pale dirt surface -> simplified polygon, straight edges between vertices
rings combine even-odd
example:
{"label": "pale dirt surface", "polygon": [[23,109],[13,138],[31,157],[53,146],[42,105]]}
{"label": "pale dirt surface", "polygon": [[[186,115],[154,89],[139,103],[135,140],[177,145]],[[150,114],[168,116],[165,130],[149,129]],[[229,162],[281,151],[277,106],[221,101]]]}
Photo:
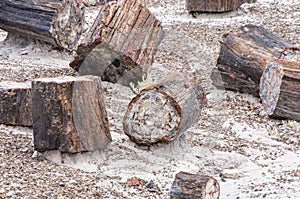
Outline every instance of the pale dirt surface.
{"label": "pale dirt surface", "polygon": [[[154,80],[172,71],[180,71],[186,74],[192,79],[198,79],[207,90],[208,105],[204,109],[198,123],[188,130],[174,142],[167,145],[159,145],[148,148],[138,147],[127,138],[122,129],[122,118],[130,100],[134,95],[130,89],[117,84],[102,82],[106,92],[110,126],[113,141],[105,151],[73,156],[62,155],[54,151],[42,155],[33,151],[32,129],[0,125],[0,198],[168,198],[171,185],[177,172],[184,171],[209,175],[217,179],[221,188],[221,199],[250,198],[300,198],[300,122],[269,119],[265,113],[258,99],[249,95],[218,90],[214,90],[209,77],[211,70],[215,65],[219,50],[219,40],[225,32],[235,32],[240,25],[251,23],[263,26],[296,45],[300,46],[300,0],[281,1],[277,0],[258,0],[257,3],[245,4],[238,11],[222,14],[199,14],[195,19],[186,12],[184,0],[173,1],[169,0],[160,1],[144,0],[145,4],[152,10],[163,23],[166,33],[165,38],[158,50],[157,56],[150,72]],[[44,71],[44,67],[52,67],[54,71],[68,71],[67,64],[71,56],[48,45],[33,40],[23,46],[11,41],[11,47],[0,42],[0,79],[22,81],[40,76],[41,72],[32,73],[29,69],[34,67],[38,71]],[[127,178],[138,177],[146,181],[142,186],[128,187]],[[13,73],[8,73],[5,68],[12,68]],[[0,32],[1,39],[5,37],[5,32]],[[46,76],[53,71],[47,69]]]}

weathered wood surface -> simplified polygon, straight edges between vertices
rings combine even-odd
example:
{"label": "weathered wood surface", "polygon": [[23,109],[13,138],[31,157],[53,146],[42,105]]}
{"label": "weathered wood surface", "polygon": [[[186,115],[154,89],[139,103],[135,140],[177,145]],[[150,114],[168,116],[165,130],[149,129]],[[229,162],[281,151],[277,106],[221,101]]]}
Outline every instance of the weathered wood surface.
{"label": "weathered wood surface", "polygon": [[202,108],[206,102],[206,97],[204,92],[200,86],[187,80],[186,77],[179,73],[171,73],[152,85],[151,85],[144,89],[132,99],[128,106],[128,108],[123,119],[123,128],[126,135],[134,142],[140,145],[149,145],[160,142],[164,142],[167,143],[175,139],[178,135],[186,130],[199,120]]}
{"label": "weathered wood surface", "polygon": [[2,81],[0,84],[0,123],[2,124],[20,126],[32,126],[31,101],[31,82],[22,82]]}
{"label": "weathered wood surface", "polygon": [[296,120],[300,121],[300,62],[293,62],[284,60],[274,59],[269,62],[261,77],[259,89],[260,89],[260,97],[264,108],[269,116],[276,118]]}
{"label": "weathered wood surface", "polygon": [[[250,24],[241,27],[235,34],[227,33],[229,34],[224,34],[221,43],[221,47],[217,63],[217,67],[212,70],[211,78],[214,85],[218,88],[224,88],[230,90],[253,94],[255,96],[259,96],[259,82],[263,71],[270,60],[274,58],[281,58],[287,49],[296,49],[296,47],[262,27]],[[289,56],[288,54],[285,58]]]}
{"label": "weathered wood surface", "polygon": [[2,0],[0,4],[0,28],[6,31],[41,40],[62,48],[70,50],[74,48],[78,41],[83,30],[84,16],[84,7],[75,0],[51,0],[47,1],[43,0],[22,0],[18,1],[8,0]]}
{"label": "weathered wood surface", "polygon": [[71,77],[66,76],[55,78],[45,78],[37,79],[32,82],[32,105],[33,123],[34,145],[36,151],[58,150],[62,152],[71,153],[90,151],[94,151],[102,149],[111,141],[111,136],[109,131],[107,115],[103,93],[101,89],[101,81],[100,77],[90,76]]}
{"label": "weathered wood surface", "polygon": [[186,7],[188,11],[195,12],[225,12],[232,11],[237,9],[244,3],[249,3],[254,1],[252,0],[208,0],[186,0]]}
{"label": "weathered wood surface", "polygon": [[208,199],[206,198],[213,199],[218,199],[220,196],[220,188],[219,184],[217,180],[209,176],[198,174],[192,174],[184,172],[180,172],[175,175],[175,179],[172,185],[170,193],[170,198],[173,199]]}
{"label": "weathered wood surface", "polygon": [[69,65],[81,74],[88,74],[101,76],[103,80],[118,82],[123,77],[123,84],[128,86],[128,82],[136,82],[142,80],[142,75],[146,73],[150,65],[153,61],[154,56],[163,36],[163,32],[160,21],[156,19],[154,15],[142,4],[140,0],[123,0],[116,2],[111,2],[99,7],[99,13],[95,21],[77,50],[77,55],[74,60]]}

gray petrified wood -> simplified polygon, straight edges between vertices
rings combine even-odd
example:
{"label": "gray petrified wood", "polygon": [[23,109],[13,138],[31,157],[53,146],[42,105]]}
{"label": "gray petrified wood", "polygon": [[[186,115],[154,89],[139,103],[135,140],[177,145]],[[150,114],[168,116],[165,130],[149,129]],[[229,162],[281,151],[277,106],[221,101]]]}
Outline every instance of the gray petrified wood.
{"label": "gray petrified wood", "polygon": [[178,135],[186,130],[198,121],[200,116],[202,107],[206,104],[206,99],[205,92],[198,83],[190,82],[183,74],[176,72],[168,75],[162,78],[152,85],[149,86],[144,89],[132,99],[128,106],[128,108],[123,119],[123,128],[125,133],[131,140],[140,145],[149,145],[160,142],[164,142],[167,143],[175,139]]}

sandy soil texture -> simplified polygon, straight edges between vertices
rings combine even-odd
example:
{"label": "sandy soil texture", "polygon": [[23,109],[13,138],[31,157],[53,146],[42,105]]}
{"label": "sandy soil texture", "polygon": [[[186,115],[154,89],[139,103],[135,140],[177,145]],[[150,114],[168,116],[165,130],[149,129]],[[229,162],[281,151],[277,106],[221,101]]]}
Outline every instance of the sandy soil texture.
{"label": "sandy soil texture", "polygon": [[[158,49],[156,59],[149,73],[155,80],[172,71],[179,71],[193,78],[197,78],[207,91],[208,105],[203,110],[202,115],[198,122],[175,141],[167,145],[161,144],[147,148],[137,146],[123,133],[122,119],[130,100],[134,95],[130,88],[115,84],[103,82],[103,86],[106,93],[107,108],[113,141],[104,151],[85,154],[68,155],[53,151],[41,154],[33,150],[32,129],[28,128],[0,125],[0,198],[145,198],[169,198],[170,188],[176,173],[180,171],[205,174],[216,178],[220,184],[221,199],[254,198],[300,198],[300,123],[296,121],[276,120],[268,118],[258,99],[250,95],[215,89],[211,84],[210,75],[211,69],[215,66],[219,51],[219,40],[224,33],[234,32],[242,25],[250,23],[263,26],[291,43],[300,46],[300,0],[259,0],[255,3],[242,5],[237,11],[220,14],[199,14],[193,18],[185,9],[185,0],[142,0],[145,4],[162,22],[166,33],[163,41]],[[25,81],[39,77],[66,75],[76,75],[76,72],[67,67],[72,55],[57,50],[51,46],[38,41],[16,37],[5,39],[6,33],[0,30],[0,80],[8,80]],[[137,186],[130,186],[130,179],[134,177],[139,177],[141,183]]]}

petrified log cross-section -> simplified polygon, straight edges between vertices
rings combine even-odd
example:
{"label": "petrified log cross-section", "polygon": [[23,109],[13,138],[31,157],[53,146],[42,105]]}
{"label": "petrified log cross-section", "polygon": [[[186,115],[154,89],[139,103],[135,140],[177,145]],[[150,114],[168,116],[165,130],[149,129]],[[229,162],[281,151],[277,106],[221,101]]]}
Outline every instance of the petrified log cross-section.
{"label": "petrified log cross-section", "polygon": [[204,175],[198,174],[192,174],[184,172],[180,172],[175,175],[175,179],[172,185],[170,193],[171,197],[169,198],[174,199],[196,199],[194,198],[201,199],[218,199],[220,196],[220,187],[218,181],[212,177]]}
{"label": "petrified log cross-section", "polygon": [[153,61],[156,50],[161,41],[163,36],[163,32],[160,21],[156,19],[154,15],[142,4],[140,0],[123,0],[116,2],[111,2],[99,7],[100,11],[94,23],[85,37],[85,39],[79,46],[77,50],[77,55],[74,60],[69,64],[81,74],[89,74],[102,76],[102,80],[114,82],[119,82],[123,77],[121,84],[127,85],[131,82],[136,82],[142,80],[142,76],[147,70],[149,66]]}
{"label": "petrified log cross-section", "polygon": [[235,10],[240,7],[243,3],[249,3],[254,1],[252,0],[186,0],[186,6],[188,11],[193,12],[226,12]]}
{"label": "petrified log cross-section", "polygon": [[263,71],[270,60],[274,58],[279,58],[286,54],[285,59],[288,59],[289,54],[286,55],[287,49],[296,49],[296,47],[283,40],[283,39],[268,31],[264,27],[248,24],[250,25],[243,26],[238,30],[236,34],[224,34],[221,43],[221,47],[217,63],[217,67],[212,70],[211,78],[214,85],[218,88],[224,88],[229,90],[238,91],[245,93],[249,93],[259,97],[258,85]]}
{"label": "petrified log cross-section", "polygon": [[260,97],[262,101],[264,108],[269,116],[276,118],[282,118],[296,120],[300,120],[300,62],[294,62],[283,60],[275,59],[268,62],[267,66],[262,75],[260,82]]}
{"label": "petrified log cross-section", "polygon": [[8,125],[27,126],[32,126],[31,100],[31,82],[20,82],[4,81],[0,83],[0,123]]}
{"label": "petrified log cross-section", "polygon": [[83,5],[79,4],[76,0],[51,0],[47,1],[43,0],[22,0],[18,1],[8,0],[2,0],[0,4],[0,28],[9,32],[18,34],[41,40],[62,48],[70,50],[74,48],[78,41],[83,30],[84,14]]}
{"label": "petrified log cross-section", "polygon": [[111,136],[109,131],[107,115],[103,93],[101,89],[101,81],[100,77],[92,76],[87,76],[75,77],[65,76],[56,78],[45,78],[37,79],[32,82],[32,109],[33,121],[34,147],[36,151],[58,150],[62,152],[75,153],[79,152],[92,151],[103,149],[111,140]]}
{"label": "petrified log cross-section", "polygon": [[198,84],[190,83],[184,76],[179,73],[171,73],[152,85],[144,89],[136,96],[132,99],[128,106],[128,108],[123,119],[123,128],[125,133],[131,140],[140,145],[150,145],[159,142],[165,142],[167,143],[173,140],[181,133],[190,127],[196,122],[198,121],[202,108],[206,102],[205,94]]}

